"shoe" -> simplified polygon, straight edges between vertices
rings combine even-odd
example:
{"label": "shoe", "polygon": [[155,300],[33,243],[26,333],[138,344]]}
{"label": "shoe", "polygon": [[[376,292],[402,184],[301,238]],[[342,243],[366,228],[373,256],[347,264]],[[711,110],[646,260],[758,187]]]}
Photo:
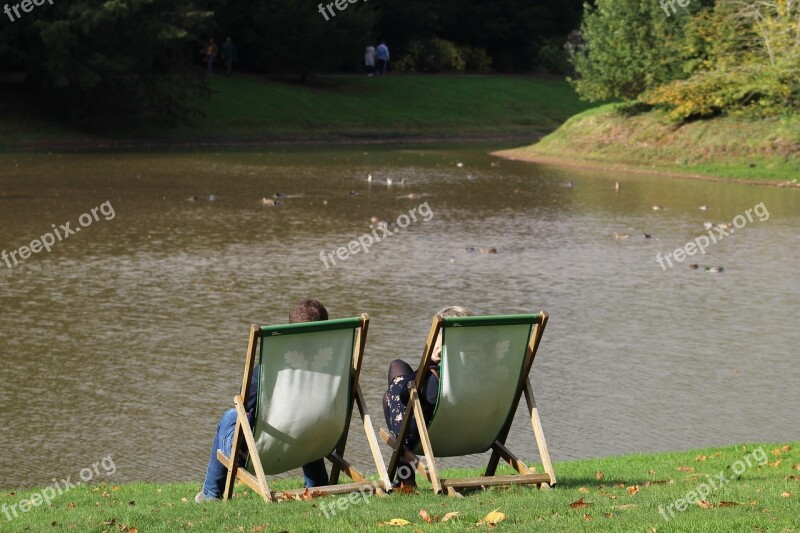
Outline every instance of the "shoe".
{"label": "shoe", "polygon": [[194,499],[195,503],[200,504],[206,503],[208,502],[219,501],[220,499],[218,498],[205,496],[205,495],[202,490],[198,492]]}

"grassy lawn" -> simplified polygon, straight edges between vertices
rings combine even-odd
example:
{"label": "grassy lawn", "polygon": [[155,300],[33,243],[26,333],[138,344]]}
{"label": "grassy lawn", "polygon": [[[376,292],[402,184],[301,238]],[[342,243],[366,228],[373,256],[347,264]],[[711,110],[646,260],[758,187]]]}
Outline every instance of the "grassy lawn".
{"label": "grassy lawn", "polygon": [[565,81],[550,77],[514,76],[450,76],[400,75],[381,78],[361,76],[328,76],[316,78],[306,85],[291,79],[275,79],[244,75],[231,78],[214,77],[209,84],[215,94],[210,98],[192,104],[206,115],[188,124],[171,130],[118,130],[100,135],[83,132],[64,124],[57,124],[36,113],[35,101],[14,102],[12,94],[4,97],[0,125],[0,145],[8,149],[30,142],[43,146],[130,139],[168,142],[243,141],[324,141],[332,139],[352,140],[424,138],[480,138],[510,136],[532,139],[554,130],[569,117],[587,108]]}
{"label": "grassy lawn", "polygon": [[532,146],[504,152],[508,156],[531,160],[554,159],[600,165],[624,165],[661,171],[767,182],[798,182],[800,173],[800,117],[794,116],[782,118],[756,120],[734,117],[722,117],[698,121],[678,126],[668,120],[662,112],[656,111],[630,116],[619,113],[617,105],[611,104],[586,111],[571,118],[559,129]]}
{"label": "grassy lawn", "polygon": [[[232,502],[198,505],[191,501],[200,483],[166,484],[92,485],[75,488],[18,516],[0,516],[2,531],[139,531],[143,532],[202,531],[254,532],[259,531],[390,531],[396,529],[386,523],[398,518],[410,522],[397,531],[454,531],[491,529],[485,524],[476,525],[496,508],[507,517],[495,527],[499,530],[600,531],[764,531],[787,532],[800,530],[800,443],[756,444],[651,455],[634,455],[558,463],[554,466],[560,484],[547,492],[529,488],[495,488],[467,493],[463,499],[432,495],[422,484],[419,494],[398,494],[382,498],[357,495],[351,501],[343,500],[335,514],[330,509],[341,497],[329,497],[267,505],[239,485]],[[32,498],[40,491],[0,492],[0,505],[5,513],[10,505]],[[298,479],[278,482],[276,488],[297,487]],[[422,509],[439,520],[427,524],[419,514]],[[474,474],[478,471],[450,471],[443,477]],[[443,523],[441,517],[453,511],[459,515]],[[678,499],[701,500],[685,505]]]}

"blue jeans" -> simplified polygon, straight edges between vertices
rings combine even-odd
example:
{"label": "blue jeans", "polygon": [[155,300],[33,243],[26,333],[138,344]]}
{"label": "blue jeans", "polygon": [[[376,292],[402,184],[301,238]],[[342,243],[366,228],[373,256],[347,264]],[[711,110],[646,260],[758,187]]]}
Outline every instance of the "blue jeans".
{"label": "blue jeans", "polygon": [[[220,498],[222,494],[227,475],[227,469],[219,461],[216,456],[217,449],[221,449],[230,458],[237,417],[235,409],[229,409],[224,414],[218,426],[212,445],[211,455],[203,485],[203,494],[209,498]],[[313,487],[328,485],[328,476],[323,458],[303,465],[305,487]],[[240,467],[244,462],[240,461]]]}

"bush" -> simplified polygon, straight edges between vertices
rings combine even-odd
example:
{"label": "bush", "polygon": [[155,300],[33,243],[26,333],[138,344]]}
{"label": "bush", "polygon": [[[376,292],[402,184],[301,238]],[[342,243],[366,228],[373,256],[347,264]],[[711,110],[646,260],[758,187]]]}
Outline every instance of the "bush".
{"label": "bush", "polygon": [[465,45],[460,46],[446,40],[438,38],[432,38],[423,40],[414,40],[409,44],[405,54],[398,60],[393,63],[393,70],[400,72],[420,72],[429,73],[452,72],[464,72],[464,71],[484,73],[491,71],[492,60],[484,49]]}
{"label": "bush", "polygon": [[547,70],[552,74],[564,74],[571,70],[569,67],[569,58],[566,50],[564,46],[556,41],[551,40],[544,43],[540,48],[537,54],[536,62]]}

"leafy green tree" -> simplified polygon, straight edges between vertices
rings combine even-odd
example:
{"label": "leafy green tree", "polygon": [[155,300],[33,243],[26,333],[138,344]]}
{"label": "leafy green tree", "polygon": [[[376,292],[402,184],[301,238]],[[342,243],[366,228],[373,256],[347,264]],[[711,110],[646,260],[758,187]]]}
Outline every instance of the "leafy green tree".
{"label": "leafy green tree", "polygon": [[687,80],[676,80],[646,92],[641,99],[649,104],[664,106],[675,120],[680,120],[729,113],[744,113],[764,116],[796,111],[800,106],[800,4],[793,0],[720,0],[713,10],[698,14],[687,26],[688,52],[695,52],[692,60],[687,62],[686,71],[692,75]]}
{"label": "leafy green tree", "polygon": [[645,91],[683,76],[683,59],[681,52],[685,22],[693,10],[702,9],[702,2],[694,2],[685,8],[678,8],[674,14],[667,4],[664,10],[656,0],[597,0],[596,5],[584,4],[584,20],[581,29],[584,45],[573,51],[571,59],[578,75],[572,82],[584,99],[599,101],[616,99],[633,100]]}
{"label": "leafy green tree", "polygon": [[92,117],[114,116],[116,120],[144,120],[149,122],[168,124],[185,118],[192,113],[190,98],[204,90],[203,79],[186,71],[197,37],[192,33],[202,31],[213,13],[198,7],[190,0],[176,0],[172,2],[154,2],[150,0],[72,0],[51,5],[46,3],[34,12],[8,26],[4,25],[0,38],[0,51],[11,51],[3,60],[5,69],[25,70],[29,75],[30,84],[50,102],[62,117],[83,122],[91,121]]}

